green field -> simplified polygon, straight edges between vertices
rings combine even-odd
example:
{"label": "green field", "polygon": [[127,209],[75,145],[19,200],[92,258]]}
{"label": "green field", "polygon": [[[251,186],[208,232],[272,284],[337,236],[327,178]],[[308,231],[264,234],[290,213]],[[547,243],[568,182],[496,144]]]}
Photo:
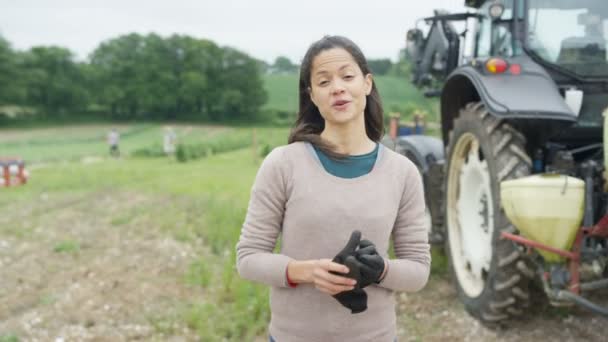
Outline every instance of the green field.
{"label": "green field", "polygon": [[[411,84],[408,79],[391,76],[376,76],[375,80],[382,99],[383,105],[386,113],[397,111],[405,112],[403,117],[407,117],[412,108],[419,108],[425,110],[429,115],[429,121],[437,121],[437,106],[436,101],[425,98],[420,91]],[[264,75],[264,81],[269,97],[268,101],[264,108],[285,111],[289,113],[296,113],[298,106],[298,82],[299,76],[296,74],[287,74],[285,75]]]}
{"label": "green field", "polygon": [[[113,125],[106,124],[102,125],[72,125],[31,130],[13,129],[6,129],[0,130],[0,143],[2,156],[18,156],[31,163],[68,160],[75,161],[90,157],[108,156],[108,146],[106,140],[106,135],[111,128],[115,128],[121,133],[120,149],[123,154],[130,155],[139,150],[157,150],[160,154],[162,143],[163,126],[156,124],[119,124]],[[222,126],[201,126],[180,124],[173,126],[180,142],[184,144],[198,144],[237,138],[244,140],[243,144],[249,143],[251,139],[252,129],[239,129]],[[265,132],[263,129],[259,132],[264,136]],[[24,132],[36,132],[29,134]]]}

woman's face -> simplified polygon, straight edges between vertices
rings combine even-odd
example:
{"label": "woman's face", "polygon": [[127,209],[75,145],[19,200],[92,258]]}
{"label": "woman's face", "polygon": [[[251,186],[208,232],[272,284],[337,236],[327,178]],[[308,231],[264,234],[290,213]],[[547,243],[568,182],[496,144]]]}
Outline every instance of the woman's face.
{"label": "woman's face", "polygon": [[366,103],[366,97],[372,89],[372,74],[363,75],[362,71],[350,53],[340,47],[327,50],[324,50],[313,59],[311,71],[311,84],[310,95],[312,100],[327,123],[341,125],[363,118]]}

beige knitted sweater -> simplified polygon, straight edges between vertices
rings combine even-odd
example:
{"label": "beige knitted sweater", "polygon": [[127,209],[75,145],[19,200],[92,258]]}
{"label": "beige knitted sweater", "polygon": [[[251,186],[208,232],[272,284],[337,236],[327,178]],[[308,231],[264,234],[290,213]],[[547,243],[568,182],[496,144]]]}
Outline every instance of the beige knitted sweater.
{"label": "beige knitted sweater", "polygon": [[[374,168],[366,175],[350,179],[335,177],[324,170],[310,144],[299,142],[274,149],[264,160],[254,182],[248,209],[237,248],[237,270],[243,278],[270,285],[271,320],[269,332],[277,342],[344,341],[393,341],[396,335],[395,291],[417,291],[424,287],[429,276],[430,256],[422,182],[418,170],[407,158],[381,146]],[[354,229],[360,230],[363,238],[373,241],[382,257],[388,258],[389,242],[392,238],[396,258],[389,261],[388,273],[380,284],[367,287],[368,309],[362,313],[353,314],[330,296],[319,291],[310,284],[303,284],[291,289],[286,282],[286,267],[290,260],[332,258],[342,249]],[[279,239],[281,244],[280,253],[272,253]]]}

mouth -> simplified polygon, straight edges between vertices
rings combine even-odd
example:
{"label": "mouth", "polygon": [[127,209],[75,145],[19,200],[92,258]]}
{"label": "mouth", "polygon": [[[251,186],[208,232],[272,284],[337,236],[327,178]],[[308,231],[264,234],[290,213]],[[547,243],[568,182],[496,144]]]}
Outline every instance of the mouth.
{"label": "mouth", "polygon": [[332,107],[340,110],[343,109],[345,109],[350,103],[350,101],[343,100],[339,100],[332,103]]}

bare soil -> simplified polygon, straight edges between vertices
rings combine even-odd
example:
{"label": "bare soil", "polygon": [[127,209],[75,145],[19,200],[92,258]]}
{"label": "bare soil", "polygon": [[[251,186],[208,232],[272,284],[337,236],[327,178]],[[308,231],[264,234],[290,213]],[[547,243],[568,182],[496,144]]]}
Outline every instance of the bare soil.
{"label": "bare soil", "polygon": [[[194,341],[198,338],[179,317],[180,311],[190,302],[204,299],[205,294],[202,288],[188,285],[183,279],[189,264],[206,251],[202,241],[177,241],[157,223],[150,220],[145,215],[117,216],[117,213],[137,212],[137,208],[163,207],[168,199],[149,198],[135,193],[107,192],[59,198],[44,194],[25,207],[9,206],[0,209],[0,336],[15,336],[24,341],[125,341],[129,340],[162,341]],[[420,293],[399,294],[399,341],[605,341],[605,328],[608,320],[581,309],[561,310],[548,310],[517,322],[506,330],[489,330],[466,313],[447,277],[435,275]]]}
{"label": "bare soil", "polygon": [[162,205],[150,199],[133,194],[99,193],[92,195],[58,200],[43,194],[39,201],[28,208],[5,208],[0,211],[0,225],[11,228],[0,229],[0,334],[10,334],[26,341],[80,341],[84,340],[109,341],[134,340],[195,340],[195,336],[183,323],[170,318],[176,316],[181,305],[204,295],[200,289],[187,286],[182,279],[190,263],[196,256],[194,244],[178,242],[143,217],[134,219],[127,225],[116,225],[116,218],[113,213],[127,211],[140,205]]}
{"label": "bare soil", "polygon": [[[448,276],[434,276],[420,293],[400,294],[398,320],[400,341],[526,341],[606,341],[606,327],[608,319],[597,315],[578,307],[556,308],[547,304],[537,303],[521,318],[500,329],[486,327],[467,313],[463,306],[458,300],[456,291]],[[607,294],[596,294],[592,299],[606,305]]]}

